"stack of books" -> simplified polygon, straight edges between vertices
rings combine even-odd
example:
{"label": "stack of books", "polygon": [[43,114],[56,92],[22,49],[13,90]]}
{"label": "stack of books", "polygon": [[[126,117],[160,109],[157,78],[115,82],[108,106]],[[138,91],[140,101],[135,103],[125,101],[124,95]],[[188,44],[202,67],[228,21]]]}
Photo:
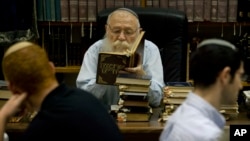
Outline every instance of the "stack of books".
{"label": "stack of books", "polygon": [[120,99],[118,104],[120,108],[119,109],[117,113],[117,121],[121,122],[132,121],[149,121],[152,114],[152,109],[149,104],[148,98],[147,97],[149,89],[150,83],[150,77],[146,76],[137,76],[133,74],[119,74],[116,79],[116,85],[117,83],[119,89]]}
{"label": "stack of books", "polygon": [[238,104],[236,99],[234,104],[222,104],[220,109],[220,113],[224,116],[226,120],[230,120],[235,119],[237,118],[239,113],[238,108],[239,110],[239,106]]}
{"label": "stack of books", "polygon": [[[163,97],[164,109],[162,114],[160,120],[164,122],[168,120],[168,119],[175,110],[183,103],[187,96],[189,92],[193,90],[194,87],[193,86],[191,82],[169,82],[163,89],[164,96]],[[222,104],[220,108],[220,113],[224,116],[226,120],[229,120],[234,119],[238,117],[238,109],[239,107],[236,98],[235,103],[231,104]],[[249,92],[249,98],[250,96],[250,90]],[[247,95],[247,92],[245,92],[245,95]]]}
{"label": "stack of books", "polygon": [[0,80],[0,108],[4,105],[11,96],[12,95],[9,89],[8,90],[7,82],[3,80]]}
{"label": "stack of books", "polygon": [[189,82],[168,82],[164,88],[163,89],[163,104],[164,108],[162,115],[160,119],[163,121],[166,121],[169,117],[176,109],[179,106],[183,103],[187,96],[189,92],[193,90],[193,87],[191,83]]}

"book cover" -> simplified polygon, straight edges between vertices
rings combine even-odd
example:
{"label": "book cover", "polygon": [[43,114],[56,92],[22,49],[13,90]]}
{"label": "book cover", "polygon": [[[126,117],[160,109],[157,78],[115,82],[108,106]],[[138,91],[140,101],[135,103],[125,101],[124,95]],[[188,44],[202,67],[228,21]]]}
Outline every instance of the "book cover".
{"label": "book cover", "polygon": [[171,104],[176,105],[174,104],[179,105],[180,105],[184,102],[186,98],[180,98],[170,97],[168,98],[164,97],[163,99],[163,103],[167,104]]}
{"label": "book cover", "polygon": [[124,84],[121,84],[118,86],[119,90],[119,91],[130,92],[148,92],[149,90],[149,86],[139,85]]}
{"label": "book cover", "polygon": [[130,106],[122,106],[121,109],[120,107],[118,112],[131,113],[152,113],[152,108],[150,107],[144,107]]}
{"label": "book cover", "polygon": [[120,122],[124,122],[128,121],[133,122],[139,121],[144,122],[149,121],[152,114],[150,113],[130,113],[118,112],[117,115],[117,121]]}
{"label": "book cover", "polygon": [[122,74],[118,74],[118,75],[115,82],[116,85],[130,84],[131,85],[140,85],[149,86],[151,82],[150,79],[151,77],[146,75],[146,76],[137,75],[133,74],[126,74],[128,75]]}
{"label": "book cover", "polygon": [[128,100],[123,100],[120,98],[118,106],[119,105],[125,106],[129,106],[144,107],[149,107],[149,102],[147,101],[142,101]]}
{"label": "book cover", "polygon": [[116,78],[120,70],[122,70],[126,67],[133,67],[138,64],[136,62],[140,56],[142,61],[144,49],[144,38],[143,40],[144,34],[146,32],[142,31],[131,48],[131,54],[118,53],[110,52],[100,52],[99,54],[97,66],[97,70],[96,83],[99,84],[114,85],[115,81],[116,83]]}
{"label": "book cover", "polygon": [[120,96],[121,99],[125,101],[129,100],[136,101],[147,101],[148,100],[147,97],[147,93],[145,92],[119,92]]}

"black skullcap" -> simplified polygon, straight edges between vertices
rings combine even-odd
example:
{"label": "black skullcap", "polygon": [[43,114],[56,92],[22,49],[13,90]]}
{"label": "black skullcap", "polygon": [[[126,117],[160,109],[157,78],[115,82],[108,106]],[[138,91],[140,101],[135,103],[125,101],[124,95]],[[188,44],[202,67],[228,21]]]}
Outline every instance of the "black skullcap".
{"label": "black skullcap", "polygon": [[130,13],[136,17],[138,19],[139,19],[138,15],[132,10],[128,8],[126,8],[122,7],[124,8],[119,8],[116,10],[121,10],[126,11]]}

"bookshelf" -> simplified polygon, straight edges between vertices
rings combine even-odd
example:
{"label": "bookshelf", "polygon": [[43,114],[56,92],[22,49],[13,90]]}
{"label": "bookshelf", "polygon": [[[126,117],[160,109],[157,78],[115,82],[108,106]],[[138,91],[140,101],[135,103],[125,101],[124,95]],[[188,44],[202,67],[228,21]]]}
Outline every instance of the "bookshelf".
{"label": "bookshelf", "polygon": [[[202,1],[198,2],[191,0],[184,1],[148,0],[134,0],[130,2],[130,0],[83,0],[85,3],[79,3],[72,8],[78,9],[78,14],[73,17],[79,17],[74,21],[70,18],[71,14],[72,5],[68,5],[62,10],[61,8],[61,20],[55,19],[47,19],[48,11],[39,12],[39,9],[37,9],[37,23],[40,37],[39,42],[43,47],[47,47],[46,39],[41,37],[49,37],[59,29],[65,30],[64,34],[68,37],[64,37],[67,41],[67,47],[70,48],[70,46],[76,46],[73,50],[79,49],[82,51],[75,51],[79,55],[72,55],[72,52],[67,52],[70,53],[65,56],[69,58],[63,58],[63,60],[66,62],[61,64],[56,61],[61,60],[61,59],[57,59],[58,55],[51,57],[51,54],[55,54],[53,50],[48,50],[50,58],[55,62],[57,68],[56,72],[74,73],[79,71],[78,66],[80,69],[82,59],[85,52],[91,44],[97,40],[93,38],[95,32],[97,23],[95,21],[96,17],[96,13],[106,8],[117,7],[152,7],[169,8],[178,9],[186,12],[188,19],[189,23],[188,28],[188,35],[189,39],[188,41],[190,45],[190,50],[194,49],[196,44],[192,42],[196,39],[201,40],[207,38],[215,37],[219,38],[223,38],[227,40],[232,40],[236,35],[240,35],[240,31],[243,34],[249,30],[250,25],[249,20],[237,22],[238,15],[236,10],[238,6],[238,0],[223,1],[213,0],[213,3],[206,3],[206,1]],[[68,16],[63,18],[63,11],[68,11]],[[83,7],[86,8],[82,16],[79,12]],[[215,7],[219,13],[211,13]],[[41,2],[43,0],[37,0],[37,5],[39,8],[39,1]],[[67,1],[69,0],[61,0],[61,3]],[[218,15],[215,17],[211,17],[215,15],[213,14]],[[58,46],[58,45],[54,43],[54,46]],[[196,12],[200,10],[201,13]],[[190,14],[190,8],[192,12]]]}

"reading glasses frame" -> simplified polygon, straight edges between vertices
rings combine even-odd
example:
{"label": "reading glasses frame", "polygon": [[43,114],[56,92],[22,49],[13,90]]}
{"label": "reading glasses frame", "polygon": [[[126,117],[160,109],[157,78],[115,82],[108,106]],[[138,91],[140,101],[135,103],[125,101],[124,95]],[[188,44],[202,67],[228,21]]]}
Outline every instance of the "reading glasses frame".
{"label": "reading glasses frame", "polygon": [[126,37],[134,35],[140,28],[136,28],[135,30],[131,29],[127,29],[113,28],[108,24],[107,25],[109,29],[110,29],[111,33],[117,36],[118,36],[122,33],[124,34],[122,35],[128,36]]}

